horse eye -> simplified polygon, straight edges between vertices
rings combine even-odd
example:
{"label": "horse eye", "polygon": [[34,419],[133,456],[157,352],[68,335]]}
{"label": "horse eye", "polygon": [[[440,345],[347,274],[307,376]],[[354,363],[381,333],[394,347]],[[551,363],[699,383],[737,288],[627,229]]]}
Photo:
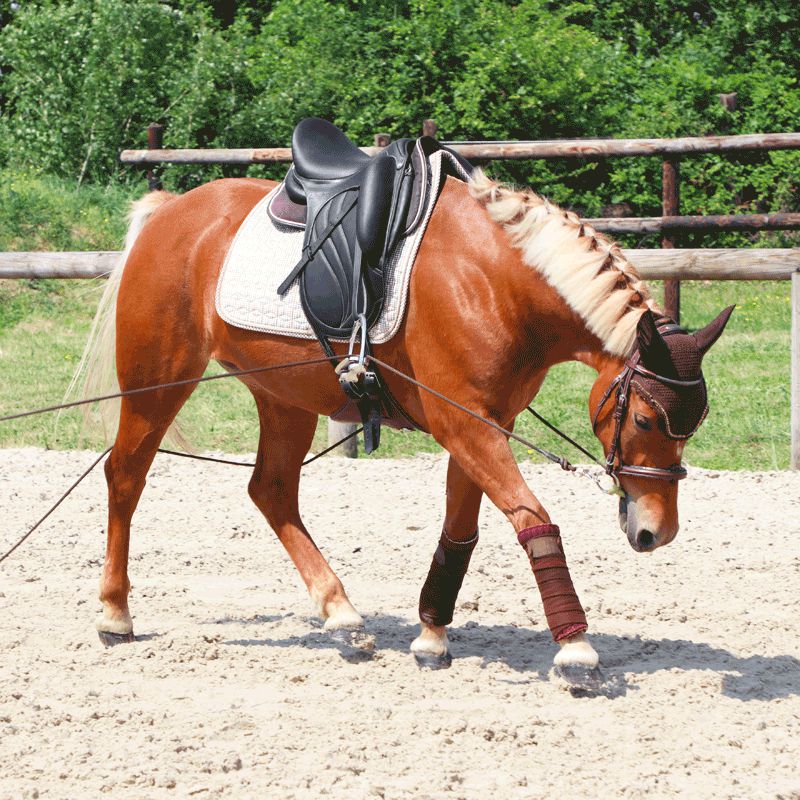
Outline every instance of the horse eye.
{"label": "horse eye", "polygon": [[634,414],[634,420],[636,425],[643,430],[648,431],[652,430],[652,424],[650,420],[643,416],[639,414]]}

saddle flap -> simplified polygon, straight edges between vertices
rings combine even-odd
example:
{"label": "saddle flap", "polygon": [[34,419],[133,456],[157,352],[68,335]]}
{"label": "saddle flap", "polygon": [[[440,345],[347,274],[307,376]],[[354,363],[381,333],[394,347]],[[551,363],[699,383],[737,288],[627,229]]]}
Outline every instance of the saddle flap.
{"label": "saddle flap", "polygon": [[333,197],[319,209],[307,234],[311,234],[311,241],[315,240],[314,234],[324,229],[330,232],[321,237],[313,257],[308,262],[300,278],[301,301],[307,318],[316,330],[328,336],[337,336],[352,329],[352,318],[360,312],[359,293],[361,289],[361,256],[356,233],[356,214],[351,213],[355,190],[347,190]]}

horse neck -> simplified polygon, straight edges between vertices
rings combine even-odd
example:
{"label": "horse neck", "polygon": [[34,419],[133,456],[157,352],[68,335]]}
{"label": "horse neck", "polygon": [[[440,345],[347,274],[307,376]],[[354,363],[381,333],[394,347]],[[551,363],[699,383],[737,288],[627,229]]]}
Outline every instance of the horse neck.
{"label": "horse neck", "polygon": [[[571,309],[566,300],[539,274],[530,275],[530,267],[520,264],[516,274],[525,276],[527,286],[529,339],[535,348],[540,343],[546,345],[541,348],[541,364],[546,369],[565,361],[578,361],[591,367],[598,373],[611,372],[615,375],[623,368],[626,358],[607,352],[598,337],[590,331],[585,321]],[[542,336],[545,330],[548,337]],[[523,270],[528,270],[527,276]]]}
{"label": "horse neck", "polygon": [[616,375],[624,368],[627,358],[607,352],[599,340],[587,330],[585,340],[574,348],[570,360],[577,361],[591,367],[600,375],[607,373]]}

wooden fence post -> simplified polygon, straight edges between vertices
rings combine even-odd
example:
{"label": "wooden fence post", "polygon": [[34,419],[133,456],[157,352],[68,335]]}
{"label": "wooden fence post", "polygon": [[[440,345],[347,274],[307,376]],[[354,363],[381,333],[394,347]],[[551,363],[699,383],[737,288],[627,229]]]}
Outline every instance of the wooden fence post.
{"label": "wooden fence post", "polygon": [[[665,158],[662,165],[662,216],[679,216],[679,180],[680,174],[678,157]],[[666,314],[676,322],[680,323],[680,282],[669,280],[664,282],[664,302]],[[661,248],[675,248],[675,242],[674,234],[662,235]]]}
{"label": "wooden fence post", "polygon": [[[148,150],[159,150],[163,148],[163,137],[164,125],[157,123],[150,123],[147,129]],[[162,182],[154,167],[151,167],[147,172],[148,187],[150,191],[160,190],[162,187]]]}
{"label": "wooden fence post", "polygon": [[434,120],[430,119],[424,119],[422,126],[422,136],[429,136],[435,138],[437,134],[438,130],[438,125]]}
{"label": "wooden fence post", "polygon": [[[331,446],[348,436],[354,433],[358,426],[356,424],[344,422],[339,422],[329,418],[328,423],[328,446]],[[340,448],[332,452],[332,455],[338,455],[350,458],[357,458],[358,454],[358,437],[354,436],[342,444]]]}
{"label": "wooden fence post", "polygon": [[793,272],[791,284],[792,312],[791,353],[791,392],[790,396],[791,408],[791,469],[800,470],[800,270]]}

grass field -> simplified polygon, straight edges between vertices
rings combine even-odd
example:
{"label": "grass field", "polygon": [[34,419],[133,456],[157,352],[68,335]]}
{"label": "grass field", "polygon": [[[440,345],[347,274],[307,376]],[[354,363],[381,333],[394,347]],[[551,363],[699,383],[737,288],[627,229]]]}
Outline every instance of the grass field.
{"label": "grass field", "polygon": [[[711,409],[709,418],[686,449],[687,463],[718,469],[785,469],[789,463],[789,371],[790,292],[788,282],[683,283],[683,323],[691,329],[704,325],[726,305],[736,302],[737,308],[725,334],[709,354],[705,366]],[[80,356],[101,287],[101,281],[0,281],[0,415],[59,402]],[[0,250],[55,249],[116,249],[122,237],[124,210],[129,196],[141,194],[140,186],[130,190],[58,190],[47,179],[14,177],[0,183]],[[181,413],[181,419],[197,449],[248,452],[255,450],[257,436],[255,409],[247,389],[233,379],[200,386]],[[568,364],[553,368],[535,405],[540,412],[579,441],[599,447],[591,434],[586,401],[594,373],[582,365]],[[0,447],[31,445],[60,449],[77,447],[81,413],[65,412],[57,422],[52,414],[0,425]],[[406,456],[440,449],[431,438],[417,433],[386,431],[378,456]],[[517,431],[547,448],[582,460],[527,414],[519,418]],[[85,439],[86,446],[99,446],[101,439],[97,436]],[[535,458],[520,447],[516,449],[520,458]],[[317,443],[324,442],[325,428],[321,422]]]}

